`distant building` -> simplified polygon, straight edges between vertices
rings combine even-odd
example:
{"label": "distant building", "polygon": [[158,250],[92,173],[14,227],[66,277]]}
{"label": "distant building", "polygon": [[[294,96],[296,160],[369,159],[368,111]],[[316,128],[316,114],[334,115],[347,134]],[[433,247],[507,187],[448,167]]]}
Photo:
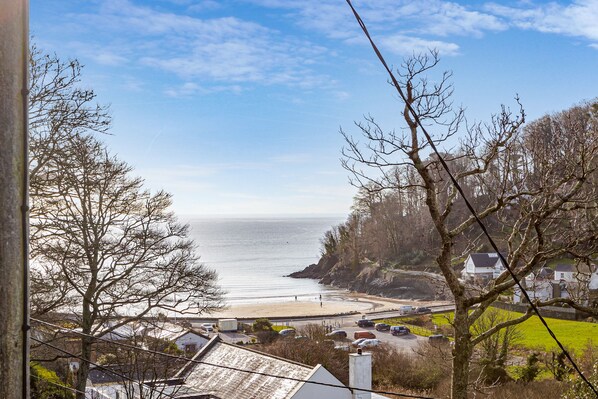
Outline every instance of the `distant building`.
{"label": "distant building", "polygon": [[556,282],[563,281],[568,282],[572,282],[576,281],[575,277],[576,271],[573,264],[556,264],[554,271],[554,281]]}
{"label": "distant building", "polygon": [[165,340],[172,342],[181,350],[189,354],[195,353],[208,342],[210,338],[194,329],[185,327],[171,323],[163,323],[156,326],[150,327],[147,328],[144,335],[148,337]]}
{"label": "distant building", "polygon": [[463,278],[467,280],[471,280],[479,282],[484,282],[498,277],[506,269],[498,254],[496,253],[474,253],[469,254],[464,264],[464,268],[461,273]]}

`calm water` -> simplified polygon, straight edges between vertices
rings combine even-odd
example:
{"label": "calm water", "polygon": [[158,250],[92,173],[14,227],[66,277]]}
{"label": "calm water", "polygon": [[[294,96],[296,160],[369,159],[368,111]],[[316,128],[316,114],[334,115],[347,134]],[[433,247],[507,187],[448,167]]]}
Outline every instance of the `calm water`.
{"label": "calm water", "polygon": [[293,279],[285,276],[318,261],[321,247],[320,240],[326,230],[343,221],[343,218],[237,218],[209,219],[198,218],[190,219],[191,235],[196,241],[202,262],[218,272],[220,285],[227,292],[226,299],[229,304],[265,302],[284,300],[297,296],[304,298],[317,297],[321,294],[333,292],[330,287],[320,285],[313,279]]}

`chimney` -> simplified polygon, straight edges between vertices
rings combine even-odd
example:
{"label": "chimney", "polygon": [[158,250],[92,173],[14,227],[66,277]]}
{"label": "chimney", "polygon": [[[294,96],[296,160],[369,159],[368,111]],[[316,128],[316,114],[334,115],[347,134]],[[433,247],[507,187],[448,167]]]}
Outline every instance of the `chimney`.
{"label": "chimney", "polygon": [[[372,386],[372,358],[371,353],[362,353],[360,348],[357,353],[349,354],[349,386],[359,388],[371,390]],[[371,393],[358,390],[353,390],[352,399],[371,399]]]}

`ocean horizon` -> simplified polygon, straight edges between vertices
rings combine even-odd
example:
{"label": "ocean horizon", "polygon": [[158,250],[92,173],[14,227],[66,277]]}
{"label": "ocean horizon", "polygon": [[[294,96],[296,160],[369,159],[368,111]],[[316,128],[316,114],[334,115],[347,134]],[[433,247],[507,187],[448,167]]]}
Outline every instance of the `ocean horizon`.
{"label": "ocean horizon", "polygon": [[224,299],[227,305],[250,304],[292,300],[296,296],[302,300],[318,300],[319,296],[339,292],[334,288],[322,285],[311,279],[295,279],[286,276],[318,261],[321,253],[321,239],[326,231],[345,220],[343,216],[236,216],[224,215],[219,217],[209,216],[196,216],[180,218],[191,226],[190,235],[195,241],[202,263],[218,273],[220,286],[225,293]]}

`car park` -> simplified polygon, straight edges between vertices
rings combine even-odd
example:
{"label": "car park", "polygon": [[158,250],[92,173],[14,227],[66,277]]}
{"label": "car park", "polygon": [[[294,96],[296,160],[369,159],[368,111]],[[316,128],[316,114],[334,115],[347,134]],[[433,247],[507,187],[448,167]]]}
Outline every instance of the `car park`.
{"label": "car park", "polygon": [[376,336],[373,332],[369,331],[358,331],[354,332],[354,339],[364,338],[368,339],[372,339],[376,338]]}
{"label": "car park", "polygon": [[374,321],[367,319],[361,319],[356,322],[356,323],[358,327],[374,327],[375,324]]}
{"label": "car park", "polygon": [[347,332],[343,330],[335,330],[325,335],[327,337],[335,339],[343,339],[347,338]]}
{"label": "car park", "polygon": [[358,348],[362,349],[364,348],[368,348],[375,347],[380,345],[381,341],[377,339],[367,339],[358,344]]}
{"label": "car park", "polygon": [[415,309],[415,313],[422,314],[432,313],[432,310],[430,308],[426,307],[419,307]]}
{"label": "car park", "polygon": [[280,335],[284,337],[293,336],[297,333],[296,332],[294,329],[284,329],[280,331],[279,334]]}
{"label": "car park", "polygon": [[390,325],[385,323],[376,323],[375,326],[375,330],[380,331],[389,331],[390,329]]}
{"label": "car park", "polygon": [[403,335],[407,335],[410,334],[410,329],[404,326],[391,326],[390,329],[390,333],[395,336]]}

